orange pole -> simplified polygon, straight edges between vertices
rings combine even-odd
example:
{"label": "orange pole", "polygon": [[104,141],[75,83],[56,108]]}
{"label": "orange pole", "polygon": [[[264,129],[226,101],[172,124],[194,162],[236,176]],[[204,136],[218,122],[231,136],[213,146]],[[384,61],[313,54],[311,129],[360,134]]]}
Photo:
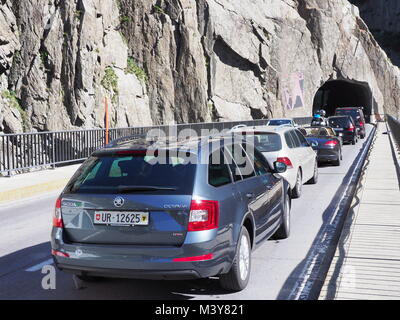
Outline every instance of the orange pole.
{"label": "orange pole", "polygon": [[105,140],[106,146],[109,142],[109,115],[108,104],[108,100],[106,96],[105,99],[105,130],[106,128],[105,136]]}

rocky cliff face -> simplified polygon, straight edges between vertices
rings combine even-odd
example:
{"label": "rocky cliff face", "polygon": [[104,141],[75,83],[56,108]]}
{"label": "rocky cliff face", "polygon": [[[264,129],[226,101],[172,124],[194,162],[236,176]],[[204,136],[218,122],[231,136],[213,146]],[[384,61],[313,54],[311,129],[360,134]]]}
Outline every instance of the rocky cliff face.
{"label": "rocky cliff face", "polygon": [[45,2],[38,0],[0,0],[0,131],[11,132],[26,130],[48,130],[104,126],[104,96],[109,98],[112,127],[168,123],[248,119],[275,116],[311,116],[314,97],[317,91],[326,81],[338,79],[362,85],[372,92],[373,111],[398,113],[400,77],[399,69],[392,65],[359,16],[357,8],[345,0],[134,0],[50,0]]}
{"label": "rocky cliff face", "polygon": [[377,41],[384,49],[393,62],[400,67],[400,1],[396,0],[351,0],[351,2],[359,7],[361,16],[368,26]]}

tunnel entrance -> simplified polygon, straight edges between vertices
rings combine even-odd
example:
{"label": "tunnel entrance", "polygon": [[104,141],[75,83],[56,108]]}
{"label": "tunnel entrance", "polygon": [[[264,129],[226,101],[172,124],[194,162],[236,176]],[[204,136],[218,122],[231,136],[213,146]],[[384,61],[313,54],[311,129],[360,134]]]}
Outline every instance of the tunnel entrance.
{"label": "tunnel entrance", "polygon": [[334,115],[336,107],[364,107],[363,111],[367,122],[370,122],[370,118],[372,111],[373,98],[371,90],[367,84],[355,83],[343,80],[333,80],[325,83],[317,92],[314,98],[313,109],[313,115],[317,110],[324,109],[329,117],[330,116]]}

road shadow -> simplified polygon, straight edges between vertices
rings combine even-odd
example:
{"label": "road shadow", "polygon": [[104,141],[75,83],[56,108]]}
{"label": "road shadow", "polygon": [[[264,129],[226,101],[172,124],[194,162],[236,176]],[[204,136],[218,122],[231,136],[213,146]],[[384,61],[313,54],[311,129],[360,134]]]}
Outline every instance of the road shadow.
{"label": "road shadow", "polygon": [[217,278],[179,281],[157,280],[144,280],[109,278],[103,278],[95,282],[83,282],[81,288],[77,289],[71,275],[56,269],[56,290],[46,290],[42,288],[42,280],[46,275],[41,273],[41,268],[30,273],[26,270],[50,259],[50,242],[46,242],[17,251],[0,258],[0,300],[29,299],[51,300],[66,299],[84,299],[107,300],[117,299],[140,300],[189,300],[200,295],[213,296],[218,297],[230,293],[222,289]]}
{"label": "road shadow", "polygon": [[[354,174],[358,162],[370,140],[366,139],[363,144],[344,178],[342,179],[341,184],[334,197],[322,214],[322,224],[310,248],[305,257],[295,268],[291,273],[283,285],[276,299],[281,300],[302,299],[313,300],[318,299],[321,289],[325,281],[326,274],[328,271],[335,253],[344,223],[349,212],[353,196],[353,191],[347,189],[350,184],[355,188],[360,176],[361,172]],[[335,290],[335,286],[331,282],[331,291],[328,296],[332,297],[332,290]],[[343,255],[343,247],[339,250]],[[333,217],[336,211],[339,212]],[[334,271],[338,274],[338,270]]]}

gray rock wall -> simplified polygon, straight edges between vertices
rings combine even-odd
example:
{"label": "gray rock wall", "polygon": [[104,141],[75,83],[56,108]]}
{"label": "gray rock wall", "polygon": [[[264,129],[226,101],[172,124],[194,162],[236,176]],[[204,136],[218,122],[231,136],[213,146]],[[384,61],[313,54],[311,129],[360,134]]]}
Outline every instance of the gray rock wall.
{"label": "gray rock wall", "polygon": [[104,97],[109,96],[111,107],[111,125],[115,127],[169,123],[249,119],[276,116],[311,116],[314,97],[318,89],[328,80],[341,79],[364,85],[373,92],[374,112],[398,114],[400,77],[399,69],[393,66],[360,17],[357,8],[345,0],[122,0],[117,1],[85,0],[46,1],[32,0],[15,1],[2,0],[0,12],[0,131],[43,130],[67,129],[79,127],[104,126]]}
{"label": "gray rock wall", "polygon": [[361,16],[366,23],[378,42],[384,49],[395,65],[400,66],[400,1],[396,0],[351,0],[351,2],[359,7]]}

